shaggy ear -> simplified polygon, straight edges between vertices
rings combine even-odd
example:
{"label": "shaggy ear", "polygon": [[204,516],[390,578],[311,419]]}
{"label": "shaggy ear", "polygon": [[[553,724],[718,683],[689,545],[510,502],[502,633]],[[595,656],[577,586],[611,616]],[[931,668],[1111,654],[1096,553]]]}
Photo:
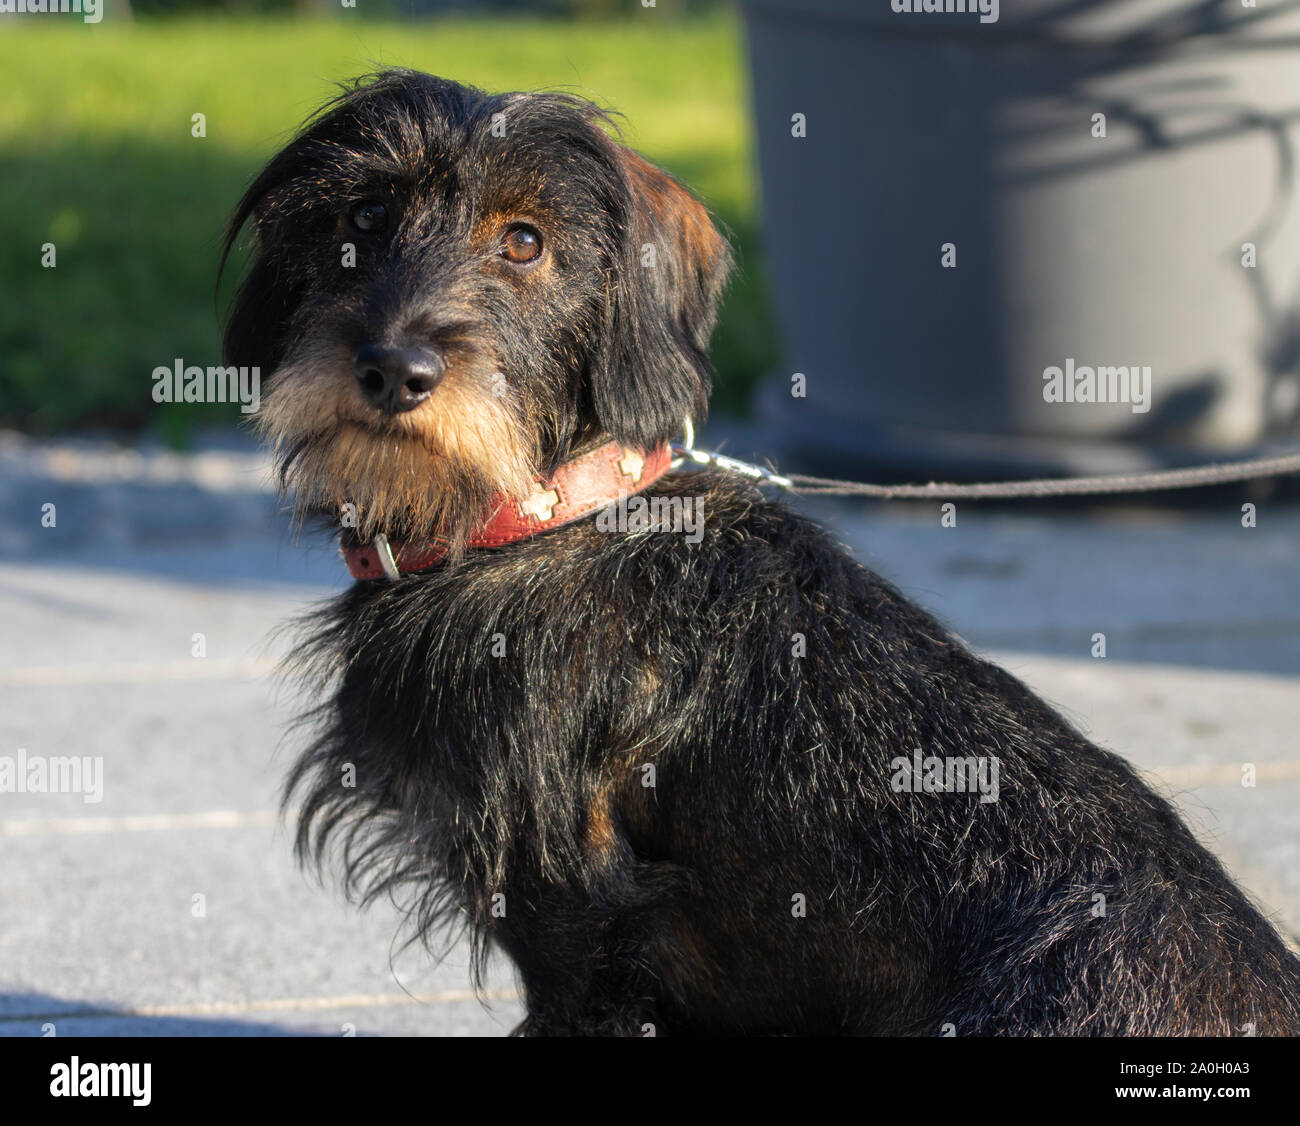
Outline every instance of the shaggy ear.
{"label": "shaggy ear", "polygon": [[228,309],[222,339],[224,363],[237,366],[260,367],[263,378],[269,376],[283,358],[286,330],[302,291],[302,281],[289,264],[272,256],[278,240],[267,227],[267,197],[283,180],[293,146],[274,157],[245,193],[227,224],[218,271],[218,286],[242,232],[249,231],[251,256],[247,271]]}
{"label": "shaggy ear", "polygon": [[616,159],[622,182],[622,210],[615,263],[607,297],[606,319],[592,361],[590,377],[593,407],[602,426],[617,440],[647,449],[681,432],[684,419],[701,422],[706,414],[712,374],[707,348],[721,293],[732,265],[729,247],[714,225],[705,207],[682,185],[632,151],[616,145]]}
{"label": "shaggy ear", "polygon": [[237,292],[228,312],[222,340],[224,362],[230,365],[260,368],[263,379],[271,374],[283,358],[285,326],[293,309],[294,301],[283,285],[275,285],[275,268],[259,254],[255,259]]}

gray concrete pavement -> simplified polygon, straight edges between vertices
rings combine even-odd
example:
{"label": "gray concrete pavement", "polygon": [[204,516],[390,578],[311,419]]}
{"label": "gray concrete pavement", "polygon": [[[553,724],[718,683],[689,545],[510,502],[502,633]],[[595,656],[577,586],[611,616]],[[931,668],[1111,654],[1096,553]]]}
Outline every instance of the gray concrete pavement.
{"label": "gray concrete pavement", "polygon": [[[282,732],[301,701],[269,673],[288,641],[274,627],[346,581],[331,545],[314,539],[295,546],[266,486],[260,456],[238,441],[193,459],[113,453],[99,443],[34,443],[0,435],[0,754],[103,756],[103,801],[88,805],[80,795],[0,794],[0,1035],[37,1035],[49,1021],[62,1033],[155,1034],[499,1034],[520,1018],[509,968],[490,973],[491,1009],[470,997],[462,947],[440,965],[392,942],[399,920],[386,904],[361,914],[297,871],[274,805],[292,743]],[[1178,802],[1196,829],[1291,935],[1300,933],[1300,623],[1295,560],[1300,541],[1300,512],[1261,505],[1258,528],[1243,530],[1234,508],[1175,515],[1128,509],[1109,516],[990,513],[965,504],[948,530],[928,508],[811,505],[858,554],[1055,702],[1093,738],[1131,758]],[[57,504],[56,528],[41,527],[41,505]],[[1097,632],[1107,634],[1107,658],[1089,656]],[[1241,786],[1242,763],[1255,764],[1257,785]],[[206,657],[191,656],[196,633],[204,635]]]}

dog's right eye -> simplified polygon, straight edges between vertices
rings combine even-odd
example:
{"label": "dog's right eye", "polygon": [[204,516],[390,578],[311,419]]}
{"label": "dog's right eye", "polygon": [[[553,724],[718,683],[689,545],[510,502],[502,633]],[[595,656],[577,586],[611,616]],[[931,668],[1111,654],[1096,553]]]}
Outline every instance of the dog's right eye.
{"label": "dog's right eye", "polygon": [[356,229],[365,233],[378,233],[383,230],[387,223],[387,211],[384,204],[374,201],[363,201],[353,207],[349,213],[349,220]]}
{"label": "dog's right eye", "polygon": [[507,231],[502,241],[499,253],[508,261],[516,265],[528,264],[540,257],[542,250],[542,242],[540,233],[526,224],[516,224]]}

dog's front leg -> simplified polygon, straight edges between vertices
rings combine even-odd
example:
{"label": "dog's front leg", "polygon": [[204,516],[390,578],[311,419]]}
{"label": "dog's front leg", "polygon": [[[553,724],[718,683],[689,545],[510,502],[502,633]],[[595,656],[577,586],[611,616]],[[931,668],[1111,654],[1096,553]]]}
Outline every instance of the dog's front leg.
{"label": "dog's front leg", "polygon": [[[659,985],[647,964],[649,938],[638,921],[646,916],[632,910],[611,890],[547,885],[509,893],[507,914],[493,921],[493,938],[517,965],[528,1017],[514,1031],[514,1035],[585,1036],[652,1036],[660,1030],[657,1017]],[[626,897],[631,880],[625,880],[620,888]]]}
{"label": "dog's front leg", "polygon": [[[525,955],[526,964],[516,956],[528,1015],[512,1034],[522,1036],[653,1036],[658,1030],[653,999],[646,995],[636,965],[620,959],[610,951],[582,944],[586,952],[580,955],[578,945],[563,945]],[[560,950],[567,950],[573,961],[566,961]]]}
{"label": "dog's front leg", "polygon": [[531,1013],[511,1032],[512,1036],[646,1036],[655,1034],[657,1028],[654,1021],[642,1016],[629,1017],[625,1014],[598,1011],[590,1009],[578,1012],[559,1012],[553,1007],[547,1006],[536,1014]]}

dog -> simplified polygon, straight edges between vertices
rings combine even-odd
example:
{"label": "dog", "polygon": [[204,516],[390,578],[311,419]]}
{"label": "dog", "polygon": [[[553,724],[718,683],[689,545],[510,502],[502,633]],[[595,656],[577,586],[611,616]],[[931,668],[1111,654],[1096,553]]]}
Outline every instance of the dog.
{"label": "dog", "polygon": [[287,783],[303,861],[341,864],[347,889],[362,901],[392,896],[424,942],[463,929],[471,937],[476,981],[492,948],[514,961],[527,1009],[519,1034],[1223,1035],[1300,1033],[1300,961],[1176,814],[1122,759],[1092,744],[1011,675],[980,657],[809,522],[733,471],[678,465],[669,442],[705,414],[711,379],[708,342],[733,255],[707,210],[685,187],[622,144],[608,112],[563,93],[489,93],[409,70],[388,70],[347,85],[255,179],[230,220],[225,255],[248,229],[251,260],[225,325],[225,362],[273,372],[259,419],[301,520],[323,517],[337,527],[354,585],[308,621],[295,660],[321,703],[306,717],[312,734]]}

